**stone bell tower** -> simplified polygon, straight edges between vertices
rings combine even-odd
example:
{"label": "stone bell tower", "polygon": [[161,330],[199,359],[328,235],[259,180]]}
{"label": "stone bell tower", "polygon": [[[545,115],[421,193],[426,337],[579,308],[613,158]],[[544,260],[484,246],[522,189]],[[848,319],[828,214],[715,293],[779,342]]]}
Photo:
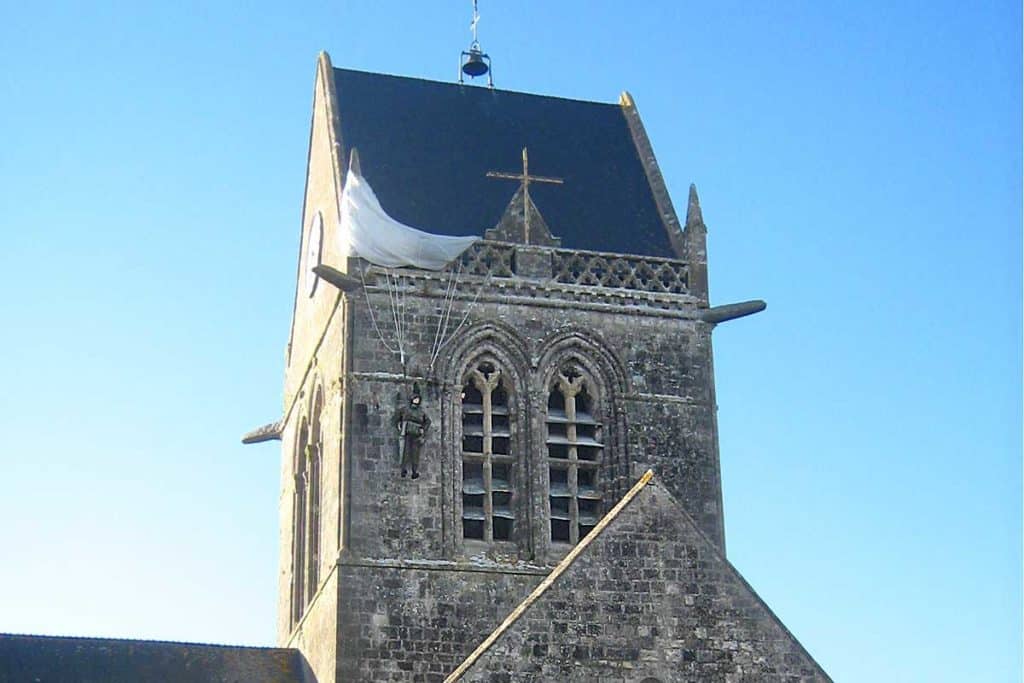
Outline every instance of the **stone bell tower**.
{"label": "stone bell tower", "polygon": [[[317,68],[293,320],[286,356],[283,417],[246,438],[282,441],[278,642],[301,651],[317,681],[446,680],[461,663],[467,680],[576,680],[615,675],[630,680],[676,680],[674,672],[722,681],[729,667],[718,659],[703,660],[711,637],[745,642],[743,652],[727,656],[743,672],[796,670],[797,680],[828,680],[725,560],[711,338],[715,324],[762,310],[760,301],[711,308],[708,297],[706,231],[696,191],[691,187],[684,223],[679,222],[634,103],[627,93],[615,104],[577,101],[338,69],[322,53]],[[349,254],[350,235],[340,233],[352,178],[373,188],[373,200],[393,219],[437,235],[476,235],[480,237],[441,270],[390,266]],[[493,641],[493,648],[510,647],[501,664],[473,651],[486,635],[530,604],[546,605],[545,633]],[[553,606],[544,602],[545,576],[585,568],[603,577]],[[695,560],[708,569],[685,580],[725,596],[670,619],[660,600],[684,610],[700,601],[682,600],[684,575]],[[650,601],[651,653],[636,645],[643,617],[620,614],[626,592]],[[616,521],[628,491],[634,516],[644,512],[680,534],[679,539],[647,540],[644,520]],[[402,436],[414,384],[426,419],[415,443]],[[412,443],[420,450],[419,478],[402,477],[402,457]],[[643,494],[633,485],[648,468],[655,474]]]}

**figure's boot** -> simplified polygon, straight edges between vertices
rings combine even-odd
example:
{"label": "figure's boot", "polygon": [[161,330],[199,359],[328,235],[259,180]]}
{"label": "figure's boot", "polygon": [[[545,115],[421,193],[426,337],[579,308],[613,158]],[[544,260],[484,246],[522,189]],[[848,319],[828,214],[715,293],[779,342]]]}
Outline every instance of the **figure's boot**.
{"label": "figure's boot", "polygon": [[412,473],[411,479],[418,479],[420,475],[419,475],[418,471],[414,469]]}

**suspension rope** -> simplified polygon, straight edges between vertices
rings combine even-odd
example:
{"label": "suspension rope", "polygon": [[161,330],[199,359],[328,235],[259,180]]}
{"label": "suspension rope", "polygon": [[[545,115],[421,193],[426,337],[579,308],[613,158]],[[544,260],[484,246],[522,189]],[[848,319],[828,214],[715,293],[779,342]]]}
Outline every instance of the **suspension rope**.
{"label": "suspension rope", "polygon": [[397,285],[392,286],[390,269],[385,269],[385,278],[394,325],[400,360],[404,370],[405,362],[404,346],[401,334],[401,326],[398,315],[398,306]]}
{"label": "suspension rope", "polygon": [[396,353],[395,349],[390,346],[386,341],[378,325],[373,311],[373,307],[370,302],[367,290],[364,272],[363,268],[359,268],[360,277],[362,285],[362,289],[372,324],[375,331],[383,346],[391,353]]}
{"label": "suspension rope", "polygon": [[451,313],[453,309],[454,299],[457,292],[461,273],[461,262],[452,270],[450,294],[446,295],[446,299],[443,304],[444,307],[442,315],[439,321],[439,335],[436,348],[432,350],[429,367],[432,370],[439,354],[448,330],[451,318]]}
{"label": "suspension rope", "polygon": [[463,327],[467,320],[472,310],[474,309],[481,292],[491,285],[491,276],[489,273],[484,283],[478,288],[476,293],[466,310],[460,322],[451,335],[444,340],[439,347],[436,355],[439,356],[441,351],[446,344],[456,337]]}
{"label": "suspension rope", "polygon": [[431,361],[435,361],[441,343],[444,339],[448,329],[451,317],[451,312],[453,308],[454,299],[457,292],[461,274],[461,261],[453,271],[453,285],[445,305],[445,311],[441,321],[443,325],[441,329],[441,334],[438,343],[438,347],[432,355]]}
{"label": "suspension rope", "polygon": [[408,329],[409,325],[407,301],[408,299],[408,292],[410,284],[408,276],[396,282],[396,287],[401,284],[400,312],[401,334],[403,342],[403,347],[408,337]]}
{"label": "suspension rope", "polygon": [[[365,300],[373,329],[384,348],[389,352],[398,354],[404,373],[406,356],[405,351],[409,323],[408,290],[408,281],[403,282],[403,277],[388,268],[383,268],[384,288],[388,298],[394,330],[394,345],[388,343],[378,322],[369,297],[365,276],[365,270],[360,268],[359,273]],[[478,288],[454,330],[449,333],[453,317],[454,301],[458,294],[462,282],[463,264],[459,260],[454,266],[450,267],[448,280],[442,298],[441,309],[430,353],[428,369],[432,372],[442,350],[462,330],[475,307],[483,290],[491,284],[492,276],[488,275]]]}
{"label": "suspension rope", "polygon": [[431,362],[429,367],[433,368],[433,360],[435,356],[435,352],[439,343],[441,329],[445,314],[445,307],[452,289],[454,278],[454,268],[450,267],[448,271],[448,281],[444,296],[442,298],[442,303],[433,341],[431,346],[430,355]]}

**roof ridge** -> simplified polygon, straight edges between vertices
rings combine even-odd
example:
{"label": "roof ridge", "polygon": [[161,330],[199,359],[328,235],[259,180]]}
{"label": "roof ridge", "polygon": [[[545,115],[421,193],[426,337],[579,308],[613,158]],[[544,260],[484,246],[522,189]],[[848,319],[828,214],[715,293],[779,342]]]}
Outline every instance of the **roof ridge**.
{"label": "roof ridge", "polygon": [[542,98],[546,99],[567,101],[586,104],[598,105],[606,107],[616,107],[620,106],[618,102],[605,102],[586,99],[536,93],[500,88],[487,88],[461,83],[414,76],[333,66],[334,70],[370,76],[383,77],[460,88],[477,88],[485,92],[492,92]]}
{"label": "roof ridge", "polygon": [[552,571],[505,619],[444,681],[444,683],[456,683],[478,659],[536,602],[575,561],[580,554],[586,549],[653,478],[653,470],[648,469],[637,482],[609,512],[605,514],[589,534],[574,547],[555,567]]}
{"label": "roof ridge", "polygon": [[677,258],[689,261],[690,254],[686,244],[686,238],[681,227],[665,180],[659,165],[651,142],[641,118],[634,99],[628,91],[623,91],[620,96],[619,103],[651,192],[669,242]]}
{"label": "roof ridge", "polygon": [[207,643],[192,641],[187,641],[96,636],[85,636],[0,632],[0,638],[24,638],[54,640],[97,641],[139,644],[166,645],[181,645],[196,646],[225,649],[240,649],[291,652],[299,652],[294,648],[271,646],[245,645],[239,645],[224,643]]}

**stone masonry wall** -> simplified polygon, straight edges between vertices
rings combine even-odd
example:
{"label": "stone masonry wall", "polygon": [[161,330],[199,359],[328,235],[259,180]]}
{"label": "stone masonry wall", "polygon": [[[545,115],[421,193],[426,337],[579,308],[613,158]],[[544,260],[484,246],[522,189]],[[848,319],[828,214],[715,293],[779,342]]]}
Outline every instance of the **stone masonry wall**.
{"label": "stone masonry wall", "polygon": [[[319,683],[333,683],[336,660],[338,584],[334,570],[340,548],[344,493],[342,458],[345,414],[344,383],[346,360],[346,304],[339,291],[309,272],[318,262],[344,266],[336,238],[340,165],[335,153],[337,134],[332,107],[333,71],[325,54],[321,55],[315,86],[293,320],[286,353],[281,450],[281,476],[277,629],[277,643],[300,649]],[[294,578],[295,517],[295,467],[301,423],[318,419],[322,436],[319,525],[311,531],[318,540],[317,582],[308,609],[297,624],[292,621],[292,589]],[[318,237],[315,227],[318,214],[322,220],[323,232],[319,252],[314,248]],[[324,400],[318,415],[314,401],[319,392]]]}
{"label": "stone masonry wall", "polygon": [[523,683],[547,681],[624,683],[635,681],[722,683],[803,683],[830,681],[827,676],[662,487],[656,482],[649,484],[521,618],[472,666],[462,680],[477,683]]}
{"label": "stone masonry wall", "polygon": [[313,598],[301,620],[296,625],[288,641],[289,647],[300,651],[314,677],[315,683],[333,683],[337,658],[337,631],[338,623],[337,618],[339,585],[337,571],[332,569],[322,580],[320,588]]}
{"label": "stone masonry wall", "polygon": [[477,567],[464,570],[437,567],[428,568],[341,565],[342,598],[339,604],[339,619],[342,625],[339,633],[337,681],[440,683],[469,653],[483,636],[493,630],[542,578],[542,573],[510,573]]}
{"label": "stone masonry wall", "polygon": [[[513,402],[513,432],[527,461],[533,504],[527,511],[533,525],[544,525],[547,479],[543,430],[547,393],[543,377],[564,353],[580,352],[604,375],[607,478],[606,504],[614,501],[639,472],[651,467],[716,544],[723,541],[709,326],[693,319],[694,304],[684,296],[664,296],[658,306],[618,305],[613,296],[601,301],[599,290],[464,278],[452,315],[457,321],[470,309],[464,326],[430,368],[429,356],[443,308],[444,277],[406,277],[401,281],[406,368],[385,344],[398,348],[391,299],[382,281],[370,275],[365,292],[355,292],[347,299],[352,308],[351,360],[348,393],[352,418],[348,451],[350,496],[348,525],[349,549],[358,556],[376,558],[456,559],[465,555],[460,530],[460,456],[456,439],[460,363],[488,344],[504,352],[518,375],[518,397]],[[407,399],[413,380],[421,385],[424,407],[432,422],[424,448],[420,480],[399,479],[398,440],[392,421],[397,407]],[[551,565],[565,552],[547,547],[547,528],[535,527],[516,559]]]}
{"label": "stone masonry wall", "polygon": [[[715,543],[723,542],[708,325],[695,320],[696,301],[684,295],[667,294],[625,302],[614,291],[517,279],[498,280],[464,277],[456,293],[451,317],[466,320],[431,367],[430,354],[444,309],[445,274],[407,273],[390,283],[373,270],[366,274],[364,289],[347,295],[352,332],[345,339],[350,359],[347,375],[346,489],[349,493],[344,519],[346,544],[339,562],[338,680],[442,680],[472,648],[472,642],[493,629],[566,552],[567,546],[551,546],[547,521],[547,479],[543,416],[547,406],[546,372],[568,353],[583,356],[601,378],[606,463],[605,510],[635,481],[635,472],[652,466]],[[514,554],[463,540],[461,532],[460,369],[481,349],[499,355],[516,388],[511,399],[513,436],[525,461],[529,500],[522,506]],[[398,440],[393,421],[396,408],[407,400],[412,382],[418,381],[432,425],[424,445],[419,480],[399,477]],[[405,366],[397,353],[396,314],[402,323]],[[356,273],[361,264],[350,261],[347,272]]]}

